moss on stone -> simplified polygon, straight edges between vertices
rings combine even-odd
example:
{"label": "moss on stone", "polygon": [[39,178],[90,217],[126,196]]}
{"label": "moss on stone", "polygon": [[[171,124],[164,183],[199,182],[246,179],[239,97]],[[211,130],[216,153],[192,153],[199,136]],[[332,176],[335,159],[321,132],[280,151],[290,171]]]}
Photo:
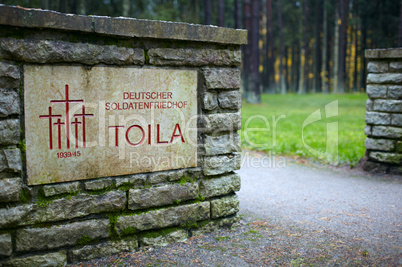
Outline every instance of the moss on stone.
{"label": "moss on stone", "polygon": [[107,193],[112,190],[116,189],[116,188],[113,184],[111,185],[106,187],[102,189],[96,190],[87,190],[87,193],[91,195],[99,195]]}
{"label": "moss on stone", "polygon": [[138,229],[134,227],[129,226],[129,227],[126,228],[121,231],[122,236],[123,235],[127,235],[134,234],[138,232]]}
{"label": "moss on stone", "polygon": [[26,204],[30,202],[32,198],[32,197],[28,189],[23,187],[21,191],[21,202]]}
{"label": "moss on stone", "polygon": [[25,139],[21,140],[20,139],[18,147],[21,151],[22,152],[26,152],[26,148]]}
{"label": "moss on stone", "polygon": [[114,240],[120,240],[121,238],[117,231],[116,226],[116,222],[117,224],[118,218],[122,215],[119,213],[109,213],[107,215],[109,219],[110,226],[109,233],[109,237]]}
{"label": "moss on stone", "polygon": [[89,236],[87,235],[82,236],[78,241],[77,239],[77,244],[80,245],[86,245],[94,242],[95,240]]}
{"label": "moss on stone", "polygon": [[72,196],[75,196],[79,194],[79,191],[75,192],[65,193],[53,196],[47,197],[45,196],[44,192],[43,187],[41,187],[38,193],[38,199],[36,202],[40,207],[44,207],[59,199],[63,199],[63,198],[67,200],[71,199]]}
{"label": "moss on stone", "polygon": [[145,238],[156,238],[160,236],[165,236],[173,232],[180,230],[180,228],[179,227],[176,227],[172,228],[168,228],[160,230],[147,232],[142,234],[141,236]]}
{"label": "moss on stone", "polygon": [[198,202],[201,202],[205,200],[205,198],[200,194],[199,193],[196,199]]}
{"label": "moss on stone", "polygon": [[187,229],[187,230],[193,228],[198,228],[198,226],[197,222],[193,220],[188,220],[190,221],[185,222],[180,225],[180,228]]}
{"label": "moss on stone", "polygon": [[125,192],[129,191],[132,187],[131,185],[127,183],[128,184],[124,184],[118,187],[117,188],[117,189]]}

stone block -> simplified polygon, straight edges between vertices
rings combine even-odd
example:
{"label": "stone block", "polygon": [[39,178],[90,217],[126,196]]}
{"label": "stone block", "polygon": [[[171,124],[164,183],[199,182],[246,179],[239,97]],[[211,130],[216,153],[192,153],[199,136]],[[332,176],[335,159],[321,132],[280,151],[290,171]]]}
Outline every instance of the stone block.
{"label": "stone block", "polygon": [[402,114],[391,114],[391,125],[396,126],[402,126]]}
{"label": "stone block", "polygon": [[178,48],[180,49],[166,48],[153,48],[148,50],[148,55],[150,60],[150,64],[155,65],[163,66],[167,65],[174,66],[206,66],[210,65],[223,66],[239,66],[241,63],[241,50],[226,50],[204,49]]}
{"label": "stone block", "polygon": [[153,184],[163,183],[171,181],[177,181],[181,179],[185,174],[185,171],[183,170],[176,170],[172,171],[167,171],[154,173],[150,174],[149,179],[149,181]]}
{"label": "stone block", "polygon": [[392,48],[388,49],[378,49],[379,51],[379,57],[382,58],[402,58],[402,49],[400,48]]}
{"label": "stone block", "polygon": [[365,57],[368,58],[378,58],[380,53],[379,54],[379,50],[377,49],[368,49],[366,50],[365,51]]}
{"label": "stone block", "polygon": [[88,242],[90,241],[108,237],[109,235],[110,224],[108,219],[104,219],[100,220],[93,220],[83,221],[62,225],[53,226],[49,228],[45,227],[41,228],[28,228],[17,230],[16,237],[16,250],[20,252],[23,251],[47,250],[69,245],[81,244],[79,242]]}
{"label": "stone block", "polygon": [[19,96],[16,90],[10,89],[6,89],[0,88],[0,117],[6,117],[12,115],[16,115],[20,114],[20,101]]}
{"label": "stone block", "polygon": [[402,164],[402,154],[396,153],[378,152],[370,152],[369,154],[369,158],[377,161],[386,163],[395,164]]}
{"label": "stone block", "polygon": [[374,101],[374,103],[373,110],[378,111],[394,112],[398,112],[402,113],[402,100],[382,100],[378,99]]}
{"label": "stone block", "polygon": [[229,175],[223,176],[218,178],[204,179],[200,184],[200,194],[205,198],[226,195],[240,190],[241,179],[239,174],[231,174]]}
{"label": "stone block", "polygon": [[389,86],[388,91],[388,98],[397,99],[402,99],[402,86]]}
{"label": "stone block", "polygon": [[15,206],[13,207],[0,209],[0,228],[13,227],[14,227],[21,224],[22,223],[30,216],[33,211],[34,213],[36,209],[36,205],[32,204],[27,204],[25,205]]}
{"label": "stone block", "polygon": [[171,184],[155,187],[144,189],[133,189],[129,190],[128,203],[128,209],[132,210],[169,205],[182,201],[194,199],[198,196],[198,183],[189,183],[189,182],[182,185],[178,184]]}
{"label": "stone block", "polygon": [[12,238],[11,234],[7,233],[0,235],[0,256],[10,256],[12,253]]}
{"label": "stone block", "polygon": [[367,124],[382,125],[389,125],[391,122],[391,114],[387,113],[373,112],[366,112],[366,117],[365,121]]}
{"label": "stone block", "polygon": [[211,221],[206,224],[201,226],[201,227],[194,229],[191,230],[192,234],[192,236],[199,236],[216,231],[217,230],[224,227],[226,228],[230,228],[235,227],[239,225],[240,219],[238,216],[231,216],[229,217],[216,219]]}
{"label": "stone block", "polygon": [[13,202],[20,201],[21,197],[21,193],[22,179],[20,178],[4,178],[0,180],[0,202]]}
{"label": "stone block", "polygon": [[110,178],[106,179],[102,179],[94,180],[86,182],[85,183],[85,189],[88,190],[100,190],[104,189],[109,188],[113,185],[113,180]]}
{"label": "stone block", "polygon": [[240,112],[235,112],[237,113],[228,113],[214,114],[204,115],[202,118],[201,126],[203,131],[206,133],[232,132],[242,129],[241,128],[241,117]]}
{"label": "stone block", "polygon": [[86,16],[69,14],[65,14],[53,11],[37,9],[31,9],[12,6],[2,6],[0,12],[0,24],[23,27],[51,28],[61,30],[69,30],[85,32],[89,32],[93,31],[92,26],[93,18],[90,16]]}
{"label": "stone block", "polygon": [[19,149],[3,149],[5,150],[0,150],[0,172],[4,171],[13,172],[19,172],[22,170],[21,153]]}
{"label": "stone block", "polygon": [[241,74],[239,69],[233,68],[207,68],[203,70],[204,77],[205,79],[207,89],[235,89],[240,88],[241,84]]}
{"label": "stone block", "polygon": [[388,71],[389,70],[389,66],[388,62],[378,61],[372,61],[368,63],[367,67],[367,71],[370,73],[383,73]]}
{"label": "stone block", "polygon": [[102,34],[126,36],[138,38],[145,38],[160,39],[193,41],[210,43],[237,44],[239,45],[247,43],[247,31],[244,30],[234,29],[204,25],[199,25],[179,23],[175,23],[162,21],[146,20],[120,17],[116,18],[92,16],[94,24],[94,31]]}
{"label": "stone block", "polygon": [[86,216],[90,214],[117,211],[124,209],[126,202],[126,194],[122,191],[118,190],[116,191],[112,191],[99,195],[94,195],[80,194],[76,196],[73,196],[69,199],[61,198],[63,199],[58,199],[44,206],[39,206],[36,211],[29,216],[26,220],[20,223],[26,225],[38,222],[46,222],[64,220]]}
{"label": "stone block", "polygon": [[365,135],[367,136],[371,136],[372,132],[372,126],[366,125],[364,129]]}
{"label": "stone block", "polygon": [[228,154],[234,152],[241,152],[241,144],[239,134],[236,132],[233,132],[229,133],[225,133],[218,135],[215,136],[211,135],[206,135],[204,139],[204,143],[205,155],[217,155]]}
{"label": "stone block", "polygon": [[242,104],[241,99],[241,94],[239,90],[235,91],[223,92],[219,93],[218,102],[219,100],[219,106],[223,109],[227,109],[236,110],[240,109]]}
{"label": "stone block", "polygon": [[213,110],[217,108],[218,106],[218,97],[217,93],[207,92],[206,91],[203,95],[202,100],[202,108],[206,110]]}
{"label": "stone block", "polygon": [[393,127],[389,126],[373,126],[372,129],[372,136],[378,137],[395,138],[401,138],[402,136],[402,128]]}
{"label": "stone block", "polygon": [[8,261],[3,264],[4,267],[27,267],[25,266],[34,267],[42,267],[47,266],[58,267],[62,267],[66,266],[67,262],[67,257],[66,252],[62,251],[59,252],[51,253],[18,258],[14,258]]}
{"label": "stone block", "polygon": [[365,171],[375,173],[387,173],[389,168],[388,165],[382,163],[370,161],[366,160],[362,165],[362,169]]}
{"label": "stone block", "polygon": [[0,228],[22,225],[31,225],[37,223],[52,222],[82,217],[92,214],[109,212],[120,211],[124,209],[126,204],[126,192],[118,190],[119,191],[112,191],[99,195],[95,195],[79,194],[68,199],[64,198],[58,199],[48,203],[37,203],[18,206],[7,209],[0,209]]}
{"label": "stone block", "polygon": [[135,174],[137,175],[132,175],[121,177],[117,177],[115,180],[116,185],[117,187],[122,186],[127,186],[125,185],[136,187],[141,187],[145,185],[147,181],[147,175],[145,174]]}
{"label": "stone block", "polygon": [[79,63],[91,65],[102,63],[117,65],[133,65],[131,64],[143,65],[145,61],[145,55],[143,49],[120,47],[113,45],[98,45],[86,43],[72,43],[61,41],[37,40],[31,40],[28,42],[23,39],[4,38],[0,38],[0,53],[4,58],[23,61],[33,63],[55,63],[60,62]]}
{"label": "stone block", "polygon": [[385,139],[380,139],[366,138],[365,141],[365,145],[366,149],[371,150],[389,151],[393,151],[395,148],[396,141],[395,140]]}
{"label": "stone block", "polygon": [[178,226],[190,222],[210,219],[210,202],[202,202],[200,203],[190,204],[155,210],[133,215],[124,216],[120,216],[116,224],[116,229],[119,234],[125,234],[134,233],[138,231]]}
{"label": "stone block", "polygon": [[391,71],[393,71],[402,72],[402,62],[400,61],[396,61],[398,62],[390,62],[389,66]]}
{"label": "stone block", "polygon": [[188,237],[188,231],[183,229],[181,229],[166,234],[153,237],[150,237],[147,235],[140,237],[140,244],[142,247],[145,246],[165,246],[171,243],[182,242],[186,241]]}
{"label": "stone block", "polygon": [[369,99],[367,99],[366,102],[366,110],[368,111],[372,111],[373,109],[373,102],[374,104],[373,100]]}
{"label": "stone block", "polygon": [[217,199],[211,200],[211,218],[215,219],[216,218],[228,216],[238,212],[239,210],[239,200],[237,196],[238,195],[231,195],[229,196],[224,197]]}
{"label": "stone block", "polygon": [[203,167],[203,172],[205,176],[217,175],[232,172],[232,171],[240,169],[241,161],[241,154],[240,154],[234,153],[236,154],[228,155],[222,155],[218,156],[206,157],[204,158]]}
{"label": "stone block", "polygon": [[396,73],[385,73],[379,74],[369,73],[367,77],[367,84],[398,84],[402,83],[402,74]]}
{"label": "stone block", "polygon": [[366,89],[367,95],[368,93],[369,98],[386,98],[387,96],[387,86],[373,85],[367,85]]}
{"label": "stone block", "polygon": [[0,121],[0,145],[15,145],[19,144],[20,138],[20,121],[17,119],[6,119],[8,120],[4,120]]}
{"label": "stone block", "polygon": [[389,173],[395,175],[402,175],[402,165],[390,165],[389,168]]}
{"label": "stone block", "polygon": [[78,182],[72,182],[70,183],[64,183],[49,185],[45,185],[43,188],[43,190],[45,197],[55,196],[56,195],[70,193],[75,193],[79,191],[80,189],[80,183]]}
{"label": "stone block", "polygon": [[402,141],[398,141],[396,144],[396,152],[402,153]]}
{"label": "stone block", "polygon": [[19,68],[17,65],[9,63],[4,61],[0,61],[0,88],[14,89],[19,88],[20,84],[20,73]]}
{"label": "stone block", "polygon": [[138,246],[138,241],[135,237],[130,237],[130,239],[115,241],[109,241],[93,245],[86,245],[80,248],[69,250],[68,256],[69,262],[73,262],[73,263],[77,262],[88,261],[97,258],[107,257],[117,253],[126,252],[133,252]]}

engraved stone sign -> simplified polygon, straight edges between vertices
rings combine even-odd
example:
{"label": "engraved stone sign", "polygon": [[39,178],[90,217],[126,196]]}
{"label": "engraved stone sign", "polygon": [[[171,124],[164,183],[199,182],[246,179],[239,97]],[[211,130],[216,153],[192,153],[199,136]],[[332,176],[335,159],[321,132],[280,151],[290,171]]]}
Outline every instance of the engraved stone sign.
{"label": "engraved stone sign", "polygon": [[24,94],[26,153],[28,185],[33,185],[146,172],[193,167],[197,166],[197,71],[191,70],[153,69],[129,67],[97,67],[41,65],[24,65]]}

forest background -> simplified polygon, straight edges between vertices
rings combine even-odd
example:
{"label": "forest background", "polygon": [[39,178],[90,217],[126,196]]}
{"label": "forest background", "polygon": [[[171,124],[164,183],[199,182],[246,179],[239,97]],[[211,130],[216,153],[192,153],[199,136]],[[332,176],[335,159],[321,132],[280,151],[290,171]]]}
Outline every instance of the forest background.
{"label": "forest background", "polygon": [[120,16],[211,25],[234,28],[241,28],[249,30],[248,43],[243,52],[243,96],[249,103],[260,103],[262,93],[296,93],[300,94],[321,92],[326,93],[365,92],[366,67],[364,49],[398,47],[402,46],[402,1],[398,0],[215,0],[45,0],[0,0],[2,4],[55,10],[60,12],[90,15]]}

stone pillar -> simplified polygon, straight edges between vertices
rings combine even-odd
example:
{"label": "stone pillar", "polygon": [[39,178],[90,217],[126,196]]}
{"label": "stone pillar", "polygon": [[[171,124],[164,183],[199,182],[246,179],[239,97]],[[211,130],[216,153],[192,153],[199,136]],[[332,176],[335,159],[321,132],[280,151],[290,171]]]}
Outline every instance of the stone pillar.
{"label": "stone pillar", "polygon": [[[241,127],[241,104],[240,81],[241,46],[247,42],[247,31],[209,26],[146,20],[64,14],[56,12],[0,5],[0,266],[58,266],[105,256],[124,251],[133,251],[142,246],[158,246],[183,241],[190,237],[213,231],[220,227],[230,227],[238,222],[239,201],[236,194],[240,187],[240,176],[234,171],[240,168],[241,146],[238,131]],[[89,156],[90,146],[84,146],[86,140],[61,147],[60,127],[55,127],[56,119],[40,119],[58,117],[57,125],[70,124],[71,135],[65,127],[65,141],[80,129],[85,129],[85,115],[101,118],[101,112],[109,112],[106,103],[118,95],[117,102],[134,105],[136,100],[127,101],[124,95],[129,92],[155,92],[157,87],[180,101],[187,101],[195,107],[187,121],[180,119],[180,128],[171,128],[169,138],[162,131],[159,143],[159,124],[170,122],[170,126],[177,125],[172,118],[186,118],[184,108],[169,116],[166,110],[159,116],[151,117],[152,112],[139,107],[127,112],[127,116],[146,113],[150,116],[145,128],[148,134],[128,145],[128,129],[119,146],[125,145],[123,152],[142,147],[144,151],[137,151],[141,157],[119,167],[110,160],[133,159],[127,155],[124,159],[108,153],[117,147],[117,128],[131,121],[120,122],[121,114],[110,116],[105,114],[102,118],[119,118],[119,124],[98,125],[92,131],[100,134],[105,130],[105,146],[99,140],[100,157]],[[82,103],[87,100],[98,102],[85,112],[85,108],[69,112],[66,102]],[[46,175],[32,175],[32,159],[38,159],[37,170],[45,170]],[[87,81],[69,88],[67,82],[57,85],[65,77],[69,82]],[[41,134],[33,126],[42,124],[50,134]],[[105,88],[101,93],[86,97],[84,92],[96,92],[93,88]],[[103,82],[101,86],[91,86],[106,77],[118,83]],[[58,138],[58,146],[53,149],[52,126]],[[54,103],[66,103],[57,113],[52,108]],[[91,166],[91,172],[84,171],[77,175],[80,166]],[[186,91],[179,98],[173,94],[178,87]],[[166,104],[163,99],[158,102],[159,115]],[[99,79],[88,75],[94,71],[102,71]],[[71,161],[71,172],[59,173]],[[126,75],[122,80],[122,73],[141,73],[150,75]],[[36,143],[46,144],[44,148],[34,149]],[[36,113],[36,106],[50,113]],[[70,75],[58,76],[62,70],[69,71]],[[185,141],[182,133],[195,137]],[[149,168],[140,168],[138,162],[148,164]],[[191,141],[193,146],[186,150],[182,148]],[[57,159],[57,166],[49,167],[53,159]],[[55,97],[47,98],[53,92],[62,92]],[[151,156],[146,158],[144,153],[149,147]],[[150,143],[165,146],[158,150]],[[151,124],[156,127],[151,139]],[[185,87],[182,82],[183,78],[190,81]],[[106,98],[103,92],[108,92],[112,95]],[[101,174],[100,166],[107,170]]]}
{"label": "stone pillar", "polygon": [[368,60],[367,93],[369,98],[366,104],[366,122],[365,133],[367,137],[365,141],[366,153],[366,160],[363,165],[363,169],[367,171],[400,174],[402,173],[402,78],[402,48],[394,49],[382,49],[366,50],[365,56]]}

